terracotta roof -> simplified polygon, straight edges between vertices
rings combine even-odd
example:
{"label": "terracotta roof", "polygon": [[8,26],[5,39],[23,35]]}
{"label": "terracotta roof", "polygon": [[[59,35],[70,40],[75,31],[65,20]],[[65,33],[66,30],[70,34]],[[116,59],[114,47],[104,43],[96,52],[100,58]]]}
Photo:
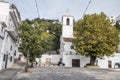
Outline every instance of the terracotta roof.
{"label": "terracotta roof", "polygon": [[65,38],[64,36],[63,40],[66,42],[72,42],[73,40],[73,38]]}

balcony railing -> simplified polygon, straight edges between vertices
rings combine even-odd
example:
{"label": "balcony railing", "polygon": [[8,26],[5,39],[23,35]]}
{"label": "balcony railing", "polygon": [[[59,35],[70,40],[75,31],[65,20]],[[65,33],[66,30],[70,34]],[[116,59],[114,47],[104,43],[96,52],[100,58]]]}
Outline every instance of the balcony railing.
{"label": "balcony railing", "polygon": [[14,40],[16,40],[18,35],[17,30],[13,27],[8,27],[7,30]]}

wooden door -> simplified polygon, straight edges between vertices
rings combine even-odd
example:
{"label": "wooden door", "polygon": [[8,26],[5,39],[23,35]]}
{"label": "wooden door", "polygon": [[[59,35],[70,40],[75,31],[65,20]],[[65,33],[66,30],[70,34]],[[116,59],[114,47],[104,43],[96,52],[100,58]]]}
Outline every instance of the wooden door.
{"label": "wooden door", "polygon": [[80,59],[72,59],[72,67],[80,67]]}

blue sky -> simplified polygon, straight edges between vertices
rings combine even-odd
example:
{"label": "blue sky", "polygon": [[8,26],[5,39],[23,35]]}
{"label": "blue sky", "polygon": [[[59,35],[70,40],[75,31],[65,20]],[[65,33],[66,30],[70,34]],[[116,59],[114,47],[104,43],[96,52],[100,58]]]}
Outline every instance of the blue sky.
{"label": "blue sky", "polygon": [[[39,8],[40,17],[42,18],[53,19],[57,19],[61,20],[62,14],[63,16],[66,12],[68,8],[70,14],[74,16],[76,20],[80,19],[81,18],[84,11],[89,1],[90,0],[37,0]],[[92,0],[92,1],[87,11],[86,10],[86,14],[99,13],[103,11],[103,12],[109,16],[113,16],[115,17],[119,16],[120,12],[120,0]],[[22,20],[27,19],[25,18],[32,19],[36,18],[38,17],[36,8],[35,4],[35,0],[6,0],[4,1],[13,2],[15,4],[16,4],[17,7],[20,12]]]}

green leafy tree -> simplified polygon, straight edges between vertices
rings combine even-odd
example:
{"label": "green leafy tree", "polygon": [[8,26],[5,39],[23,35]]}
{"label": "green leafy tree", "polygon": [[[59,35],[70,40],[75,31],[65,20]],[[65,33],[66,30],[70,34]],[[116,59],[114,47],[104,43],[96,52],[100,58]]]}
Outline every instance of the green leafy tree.
{"label": "green leafy tree", "polygon": [[54,46],[54,51],[55,49],[58,55],[58,49],[60,49],[60,36],[62,32],[61,32],[62,30],[61,31],[61,27],[62,29],[61,24],[57,23],[53,23],[55,24],[51,23],[48,27],[49,33],[50,34],[53,36],[53,40],[54,44],[53,42]]}
{"label": "green leafy tree", "polygon": [[[28,20],[23,21],[19,27],[20,35],[21,42],[19,50],[27,57],[26,67],[28,66],[28,62],[31,62],[33,64],[34,59],[35,61],[35,57],[39,57],[44,53],[48,51],[56,50],[59,49],[59,40],[60,36],[59,38],[61,31],[61,24],[57,23],[53,23],[53,21],[52,20],[38,19],[30,20],[26,19]],[[27,67],[25,70],[27,71]],[[46,31],[49,30],[49,32]]]}
{"label": "green leafy tree", "polygon": [[[38,31],[42,33],[41,34],[45,33],[43,34],[47,33],[45,34],[50,36],[48,39],[47,37],[43,40],[41,41],[44,43],[45,47],[44,46],[45,51],[43,52],[49,51],[56,50],[57,54],[58,52],[58,50],[60,46],[60,41],[61,29],[61,25],[56,19],[57,22],[53,22],[56,20],[50,20],[40,19],[35,19],[31,22],[38,24],[36,25],[40,25],[39,26],[38,30],[39,29]],[[52,47],[50,47],[46,46],[49,45]],[[42,34],[41,38],[43,36],[44,37]],[[43,46],[42,43],[41,45]],[[45,45],[46,43],[47,45]],[[48,49],[49,48],[51,49]]]}
{"label": "green leafy tree", "polygon": [[32,39],[31,41],[31,36],[33,32],[32,33],[32,28],[27,22],[23,22],[20,26],[19,28],[20,34],[19,36],[20,38],[21,43],[20,46],[19,50],[27,57],[26,62],[25,71],[26,73],[28,70],[28,63],[29,59],[28,56],[31,54],[29,54],[31,47],[31,45],[32,41],[31,43]]}
{"label": "green leafy tree", "polygon": [[103,12],[99,14],[85,15],[83,19],[76,22],[75,26],[75,30],[77,34],[76,35],[74,40],[74,44],[76,48],[76,51],[82,55],[89,56],[90,58],[90,64],[93,65],[94,65],[96,58],[102,58],[104,56],[109,56],[113,54],[116,50],[117,46],[119,42],[118,33],[116,29],[112,24],[107,16],[106,16]]}

